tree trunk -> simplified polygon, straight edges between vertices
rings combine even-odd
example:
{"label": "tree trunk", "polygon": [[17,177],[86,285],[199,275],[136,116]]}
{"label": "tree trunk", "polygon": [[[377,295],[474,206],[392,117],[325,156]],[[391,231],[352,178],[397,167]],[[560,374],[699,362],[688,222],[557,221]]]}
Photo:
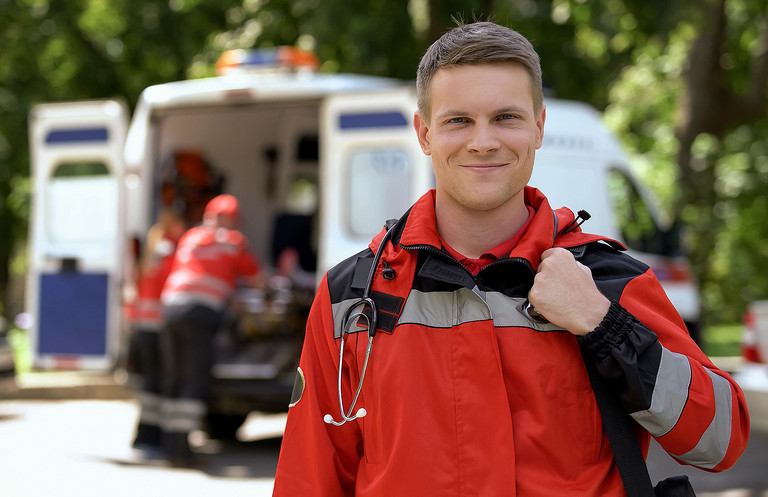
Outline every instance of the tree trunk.
{"label": "tree trunk", "polygon": [[[727,85],[725,71],[719,62],[726,49],[725,40],[727,20],[724,0],[715,0],[703,4],[703,17],[709,22],[692,46],[685,81],[681,116],[675,131],[679,145],[677,158],[679,193],[675,205],[674,214],[689,226],[693,243],[689,250],[694,274],[702,289],[710,282],[711,255],[716,246],[720,223],[713,211],[718,201],[718,194],[715,186],[717,177],[716,165],[718,156],[716,151],[704,158],[695,159],[692,152],[694,141],[701,135],[706,133],[719,140],[739,126],[754,122],[766,116],[766,85],[768,81],[768,37],[764,36],[752,57],[751,78],[748,91],[743,94],[736,94]],[[768,22],[768,7],[763,19]]]}

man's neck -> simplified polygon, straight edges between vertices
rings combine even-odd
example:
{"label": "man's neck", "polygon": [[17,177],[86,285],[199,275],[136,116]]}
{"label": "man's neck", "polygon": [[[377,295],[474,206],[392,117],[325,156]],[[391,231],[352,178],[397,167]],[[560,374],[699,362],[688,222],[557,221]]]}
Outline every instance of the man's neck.
{"label": "man's neck", "polygon": [[438,231],[445,242],[458,252],[468,258],[478,258],[483,254],[515,235],[528,219],[529,213],[524,203],[524,197],[522,191],[518,196],[501,206],[491,211],[477,211],[465,208],[451,199],[444,199],[437,195],[435,207]]}

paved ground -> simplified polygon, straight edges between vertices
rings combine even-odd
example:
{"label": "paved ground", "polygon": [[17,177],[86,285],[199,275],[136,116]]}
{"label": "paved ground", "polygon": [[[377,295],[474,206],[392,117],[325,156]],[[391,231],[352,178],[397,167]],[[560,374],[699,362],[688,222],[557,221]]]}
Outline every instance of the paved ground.
{"label": "paved ground", "polygon": [[[92,373],[66,373],[56,372],[27,374],[17,379],[16,389],[0,388],[0,404],[7,409],[24,409],[24,405],[52,401],[61,401],[58,414],[46,414],[45,426],[59,426],[65,438],[69,430],[55,420],[81,404],[102,414],[97,419],[112,418],[120,421],[108,428],[99,425],[72,427],[97,432],[93,446],[76,450],[75,462],[55,459],[47,479],[36,483],[40,485],[45,483],[50,491],[59,490],[56,481],[67,482],[67,467],[78,468],[87,461],[107,464],[89,466],[88,474],[100,468],[102,478],[123,478],[120,467],[134,477],[156,479],[159,485],[167,472],[179,471],[136,462],[128,451],[130,432],[124,426],[132,426],[136,414],[133,390],[111,375]],[[245,442],[232,445],[209,445],[216,462],[207,476],[192,472],[176,474],[169,481],[187,481],[193,489],[219,494],[219,490],[233,497],[241,491],[252,497],[271,495],[271,480],[276,464],[284,417],[262,417],[256,416],[240,430]],[[714,474],[678,465],[653,442],[648,461],[649,470],[654,482],[669,475],[685,473],[690,476],[699,497],[768,497],[768,434],[753,432],[746,452],[734,468],[726,473]],[[45,441],[41,439],[22,449],[21,455],[34,451],[34,468],[51,458],[41,458],[39,450]],[[7,466],[18,462],[7,450],[3,451]],[[153,495],[134,486],[129,495]],[[120,449],[102,447],[98,445],[111,439]],[[61,449],[45,450],[54,457]],[[3,445],[10,443],[7,430]],[[17,427],[10,433],[19,436]],[[117,436],[122,438],[118,441],[112,440]]]}

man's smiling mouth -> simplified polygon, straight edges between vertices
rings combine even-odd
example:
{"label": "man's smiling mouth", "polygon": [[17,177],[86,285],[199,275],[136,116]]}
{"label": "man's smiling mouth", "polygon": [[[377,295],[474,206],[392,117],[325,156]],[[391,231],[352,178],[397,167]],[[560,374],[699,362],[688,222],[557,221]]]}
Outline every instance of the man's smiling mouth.
{"label": "man's smiling mouth", "polygon": [[478,170],[487,170],[494,169],[506,166],[511,163],[505,162],[501,163],[477,164],[465,164],[461,166],[464,168]]}

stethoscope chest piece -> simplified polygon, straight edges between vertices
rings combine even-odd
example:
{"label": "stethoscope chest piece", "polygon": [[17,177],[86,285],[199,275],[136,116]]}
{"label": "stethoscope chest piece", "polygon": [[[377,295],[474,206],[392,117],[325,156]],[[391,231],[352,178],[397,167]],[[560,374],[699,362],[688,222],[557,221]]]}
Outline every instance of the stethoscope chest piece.
{"label": "stethoscope chest piece", "polygon": [[[342,330],[339,348],[339,358],[337,384],[339,405],[341,416],[341,421],[335,421],[329,413],[322,417],[325,423],[340,426],[349,421],[364,417],[368,412],[362,407],[352,414],[361,392],[369,361],[376,329],[377,315],[375,302],[369,297],[363,297],[349,307],[342,318]],[[342,379],[344,348],[347,334],[359,332],[353,328],[361,328],[361,323],[365,323],[368,332],[366,349],[364,361],[357,387],[352,401],[348,409],[344,409],[342,390]]]}

